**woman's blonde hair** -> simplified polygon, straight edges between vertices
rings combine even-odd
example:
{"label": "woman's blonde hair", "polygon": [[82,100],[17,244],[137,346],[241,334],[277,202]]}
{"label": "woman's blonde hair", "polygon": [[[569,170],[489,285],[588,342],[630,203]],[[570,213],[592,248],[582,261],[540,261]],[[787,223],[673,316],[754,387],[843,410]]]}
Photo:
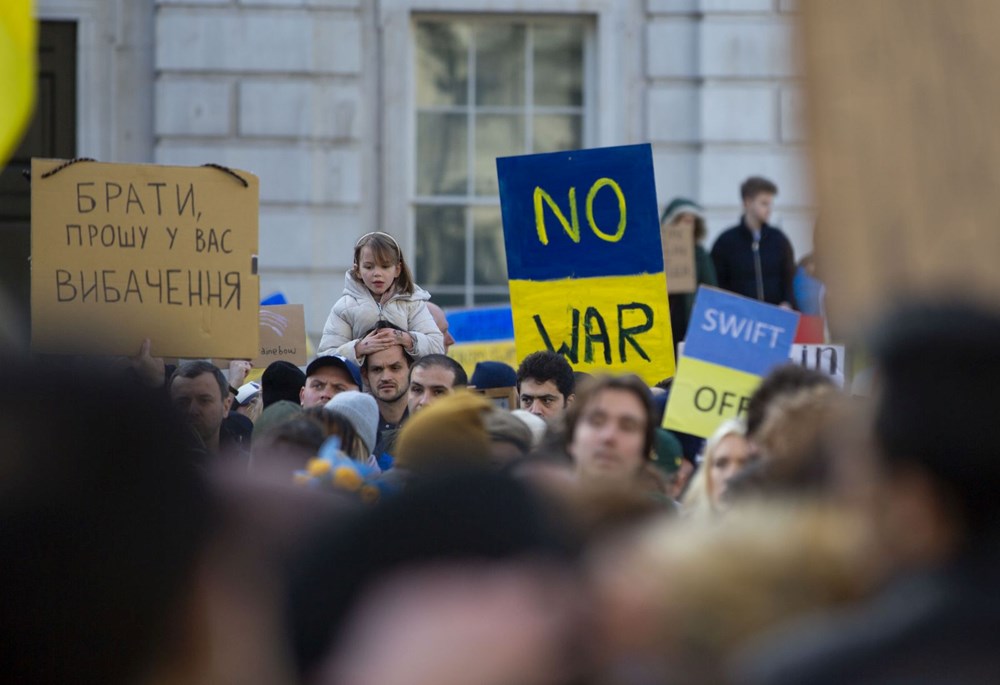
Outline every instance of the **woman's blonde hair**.
{"label": "woman's blonde hair", "polygon": [[700,466],[692,478],[682,502],[685,512],[694,518],[708,518],[714,515],[714,510],[712,502],[711,480],[709,474],[715,460],[715,454],[722,441],[731,435],[746,436],[746,428],[744,423],[737,419],[730,419],[721,424],[707,440],[702,455]]}

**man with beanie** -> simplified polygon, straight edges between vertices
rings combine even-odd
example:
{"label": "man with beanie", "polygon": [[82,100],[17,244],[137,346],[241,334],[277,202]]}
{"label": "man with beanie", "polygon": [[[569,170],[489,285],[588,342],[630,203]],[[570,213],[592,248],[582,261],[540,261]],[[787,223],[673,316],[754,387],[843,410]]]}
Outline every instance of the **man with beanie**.
{"label": "man with beanie", "polygon": [[339,393],[347,391],[359,391],[363,388],[359,366],[341,355],[320,355],[308,365],[305,374],[305,383],[299,393],[299,400],[302,407],[307,408],[315,406],[323,406]]}
{"label": "man with beanie", "polygon": [[261,378],[262,409],[265,409],[277,401],[286,400],[298,403],[300,402],[299,394],[305,383],[306,375],[296,366],[287,361],[280,360],[271,363],[264,371]]}
{"label": "man with beanie", "polygon": [[577,477],[584,486],[606,489],[628,490],[641,487],[641,475],[653,455],[655,431],[651,396],[647,386],[635,375],[596,377],[584,388],[566,413],[565,451],[573,461]]}
{"label": "man with beanie", "polygon": [[782,231],[768,224],[772,212],[773,200],[778,191],[777,186],[769,180],[761,177],[750,177],[740,186],[744,212],[739,224],[723,232],[715,242],[711,252],[719,287],[744,296],[777,305],[795,307],[793,284],[796,268],[792,246]]}
{"label": "man with beanie", "polygon": [[[339,393],[326,403],[325,408],[342,416],[350,423],[364,444],[365,448],[370,456],[375,450],[379,412],[376,400],[371,395],[358,391],[349,390]],[[375,465],[374,460],[369,460],[369,465]]]}

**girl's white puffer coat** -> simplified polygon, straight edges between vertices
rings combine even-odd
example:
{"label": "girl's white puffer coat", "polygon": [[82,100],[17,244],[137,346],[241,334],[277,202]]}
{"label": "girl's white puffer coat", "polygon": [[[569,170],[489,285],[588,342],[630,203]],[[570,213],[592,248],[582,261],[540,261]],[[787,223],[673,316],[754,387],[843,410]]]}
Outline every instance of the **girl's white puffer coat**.
{"label": "girl's white puffer coat", "polygon": [[368,289],[348,272],[345,276],[344,294],[334,305],[325,324],[317,355],[338,354],[360,364],[355,352],[355,344],[381,320],[387,321],[410,333],[414,343],[413,352],[418,356],[434,353],[444,353],[443,336],[434,321],[426,305],[431,297],[427,291],[415,285],[413,294],[395,293],[381,306]]}

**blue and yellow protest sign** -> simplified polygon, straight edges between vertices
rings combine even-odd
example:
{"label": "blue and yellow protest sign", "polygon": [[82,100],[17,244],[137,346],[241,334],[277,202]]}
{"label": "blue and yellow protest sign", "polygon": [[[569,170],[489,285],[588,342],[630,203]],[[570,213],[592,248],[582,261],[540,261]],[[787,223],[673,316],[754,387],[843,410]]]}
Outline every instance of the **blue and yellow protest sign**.
{"label": "blue and yellow protest sign", "polygon": [[651,384],[674,375],[674,359],[650,145],[649,144],[500,158],[497,164],[517,358],[545,349],[563,354],[575,370],[593,372],[634,372]]}
{"label": "blue and yellow protest sign", "polygon": [[773,367],[788,362],[798,322],[798,313],[720,290],[701,286],[697,294],[677,375],[673,383],[663,423],[664,427],[707,438],[723,420],[737,417],[745,412],[751,395],[762,377]]}

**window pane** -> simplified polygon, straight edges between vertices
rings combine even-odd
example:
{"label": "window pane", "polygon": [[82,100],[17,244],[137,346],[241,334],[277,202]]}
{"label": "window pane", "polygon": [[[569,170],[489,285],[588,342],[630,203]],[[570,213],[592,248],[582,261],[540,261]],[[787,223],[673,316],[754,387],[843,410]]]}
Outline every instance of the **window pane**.
{"label": "window pane", "polygon": [[476,147],[476,164],[475,195],[480,196],[498,196],[498,186],[495,161],[497,157],[524,153],[524,117],[520,115],[478,115],[476,119],[475,143]]}
{"label": "window pane", "polygon": [[424,113],[418,113],[417,140],[417,195],[465,195],[467,191],[467,117],[463,114]]}
{"label": "window pane", "polygon": [[432,296],[431,301],[441,307],[457,307],[465,306],[465,294],[446,293],[436,292],[432,289],[430,291]]}
{"label": "window pane", "polygon": [[416,211],[416,278],[419,285],[433,291],[432,285],[461,285],[465,283],[465,208],[453,206],[417,206]]}
{"label": "window pane", "polygon": [[476,293],[474,300],[475,305],[500,304],[508,304],[510,300],[509,293]]}
{"label": "window pane", "polygon": [[416,37],[417,77],[416,90],[418,106],[434,106],[463,105],[467,103],[468,71],[468,45],[470,32],[467,25],[455,23],[423,22],[416,25]]}
{"label": "window pane", "polygon": [[539,115],[534,117],[533,126],[533,151],[537,153],[579,149],[582,147],[582,115]]}
{"label": "window pane", "polygon": [[525,55],[525,27],[521,25],[508,25],[490,22],[482,25],[476,31],[476,104],[482,106],[515,106],[522,105],[524,101]]}
{"label": "window pane", "polygon": [[473,215],[474,243],[474,285],[505,285],[507,281],[507,272],[500,209],[496,207],[477,207],[472,209]]}
{"label": "window pane", "polygon": [[536,106],[583,106],[583,27],[574,25],[559,26],[553,25],[535,27],[533,35],[534,55],[534,102]]}

